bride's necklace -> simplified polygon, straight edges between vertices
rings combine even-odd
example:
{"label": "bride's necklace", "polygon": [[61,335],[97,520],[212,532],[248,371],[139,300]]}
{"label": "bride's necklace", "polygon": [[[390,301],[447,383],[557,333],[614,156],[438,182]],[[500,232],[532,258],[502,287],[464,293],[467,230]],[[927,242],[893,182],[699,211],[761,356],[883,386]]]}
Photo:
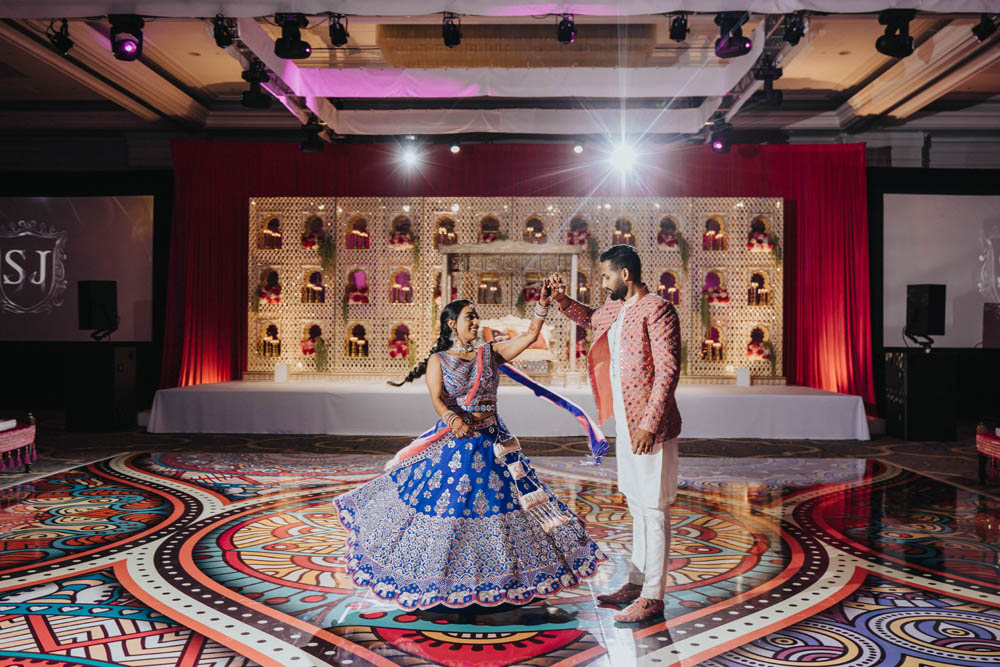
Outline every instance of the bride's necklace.
{"label": "bride's necklace", "polygon": [[449,350],[450,352],[461,353],[472,353],[475,349],[475,339],[463,344],[456,341]]}

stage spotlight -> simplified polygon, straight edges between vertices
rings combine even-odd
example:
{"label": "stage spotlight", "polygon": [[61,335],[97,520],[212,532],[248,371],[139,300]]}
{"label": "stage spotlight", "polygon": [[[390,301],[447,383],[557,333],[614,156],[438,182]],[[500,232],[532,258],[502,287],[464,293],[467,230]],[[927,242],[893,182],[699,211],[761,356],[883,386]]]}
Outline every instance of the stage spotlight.
{"label": "stage spotlight", "polygon": [[715,125],[710,140],[710,144],[713,152],[722,154],[730,151],[732,141],[731,134],[731,127],[727,124],[720,123]]}
{"label": "stage spotlight", "polygon": [[715,22],[720,28],[720,37],[716,40],[714,49],[716,57],[723,58],[731,58],[741,56],[749,53],[752,47],[752,40],[743,36],[742,25],[747,22],[749,16],[748,12],[731,11],[733,12],[721,12],[715,15]]}
{"label": "stage spotlight", "polygon": [[242,78],[249,83],[250,87],[248,91],[243,91],[241,100],[243,106],[248,108],[261,109],[265,109],[270,107],[272,103],[272,97],[262,90],[261,83],[269,81],[269,77],[262,62],[258,61],[254,61],[251,65],[250,69],[242,73]]}
{"label": "stage spotlight", "polygon": [[449,48],[453,48],[460,45],[462,36],[460,29],[460,24],[456,22],[458,15],[450,12],[445,12],[442,24],[442,36],[445,46]]}
{"label": "stage spotlight", "polygon": [[320,136],[324,128],[319,123],[315,115],[311,115],[307,124],[303,125],[302,128],[305,133],[305,140],[299,144],[303,153],[322,153],[325,147],[325,143]]}
{"label": "stage spotlight", "polygon": [[141,57],[143,41],[142,29],[144,25],[143,19],[137,15],[125,14],[115,14],[107,16],[111,26],[110,36],[112,52],[115,58],[124,61],[134,61]]}
{"label": "stage spotlight", "polygon": [[212,21],[213,27],[213,35],[216,45],[220,48],[226,48],[230,46],[235,42],[236,32],[235,21],[218,13]]}
{"label": "stage spotlight", "polygon": [[997,31],[997,26],[988,14],[981,14],[979,23],[972,28],[972,32],[979,41],[984,41]]}
{"label": "stage spotlight", "polygon": [[329,36],[332,44],[336,47],[343,47],[348,43],[349,33],[347,29],[347,18],[340,14],[332,14],[329,27]]}
{"label": "stage spotlight", "polygon": [[762,56],[753,70],[754,78],[761,81],[774,81],[780,79],[783,73],[782,68],[776,66],[772,57],[767,55]]}
{"label": "stage spotlight", "polygon": [[686,14],[680,13],[674,17],[671,23],[669,31],[669,38],[674,41],[679,42],[684,42],[688,33],[690,32],[688,25],[688,20]]}
{"label": "stage spotlight", "polygon": [[455,142],[450,145],[450,151],[452,154],[456,154],[460,152],[461,148],[459,142]]}
{"label": "stage spotlight", "polygon": [[64,18],[60,27],[57,31],[54,27],[55,19],[50,23],[47,31],[47,35],[51,45],[57,51],[64,55],[75,45],[69,36],[68,25],[68,21]]}
{"label": "stage spotlight", "polygon": [[578,142],[574,144],[573,149],[574,153],[579,154],[583,152],[584,148],[583,144]]}
{"label": "stage spotlight", "polygon": [[746,109],[762,106],[771,107],[780,107],[783,101],[783,94],[781,90],[775,90],[773,86],[773,80],[768,79],[764,81],[762,90],[756,91],[747,102]]}
{"label": "stage spotlight", "polygon": [[415,146],[409,145],[411,146],[404,146],[399,157],[405,165],[411,168],[417,165],[420,160],[419,154]]}
{"label": "stage spotlight", "polygon": [[635,147],[625,142],[622,142],[615,145],[612,149],[609,159],[611,166],[623,173],[631,171],[635,165],[637,157]]}
{"label": "stage spotlight", "polygon": [[806,32],[807,26],[802,14],[797,12],[792,14],[786,15],[784,19],[784,29],[783,38],[785,42],[793,46],[797,45]]}
{"label": "stage spotlight", "polygon": [[311,53],[311,46],[305,41],[301,39],[300,29],[309,26],[308,18],[302,13],[276,13],[274,17],[275,22],[281,27],[282,36],[275,41],[275,55],[284,59],[301,59],[308,58]]}
{"label": "stage spotlight", "polygon": [[573,43],[576,35],[575,23],[572,15],[567,14],[563,14],[557,26],[557,38],[559,42],[565,45]]}
{"label": "stage spotlight", "polygon": [[909,22],[916,16],[916,11],[912,9],[891,9],[882,11],[879,15],[879,23],[886,26],[884,34],[877,39],[875,45],[877,51],[889,57],[902,58],[913,54],[913,37],[909,35]]}

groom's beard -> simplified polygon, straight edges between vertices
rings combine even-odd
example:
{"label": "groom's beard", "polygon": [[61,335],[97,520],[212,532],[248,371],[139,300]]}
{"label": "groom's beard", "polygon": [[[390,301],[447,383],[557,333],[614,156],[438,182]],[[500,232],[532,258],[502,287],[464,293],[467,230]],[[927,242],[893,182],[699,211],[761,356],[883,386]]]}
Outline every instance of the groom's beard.
{"label": "groom's beard", "polygon": [[626,285],[622,284],[617,287],[611,290],[610,291],[609,296],[612,300],[616,300],[623,301],[627,295],[628,289]]}

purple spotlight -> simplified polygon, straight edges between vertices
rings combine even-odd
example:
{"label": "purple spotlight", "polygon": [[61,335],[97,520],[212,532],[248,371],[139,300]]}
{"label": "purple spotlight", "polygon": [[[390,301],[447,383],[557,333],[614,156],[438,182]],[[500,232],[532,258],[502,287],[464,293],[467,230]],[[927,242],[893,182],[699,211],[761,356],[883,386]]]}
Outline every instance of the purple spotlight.
{"label": "purple spotlight", "polygon": [[110,37],[113,56],[118,60],[127,61],[133,61],[141,57],[143,40],[142,29],[145,23],[141,17],[134,15],[109,15],[109,20],[111,27]]}
{"label": "purple spotlight", "polygon": [[722,141],[718,139],[712,142],[712,147],[713,151],[717,152],[721,152],[724,148],[725,145]]}

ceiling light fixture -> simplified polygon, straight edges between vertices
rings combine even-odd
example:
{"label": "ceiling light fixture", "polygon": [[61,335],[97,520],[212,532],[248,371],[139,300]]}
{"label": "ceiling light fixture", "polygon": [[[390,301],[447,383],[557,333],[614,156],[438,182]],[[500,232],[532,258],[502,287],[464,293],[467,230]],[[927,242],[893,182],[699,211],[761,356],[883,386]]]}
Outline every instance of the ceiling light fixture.
{"label": "ceiling light fixture", "polygon": [[783,38],[786,43],[793,46],[797,45],[807,30],[807,24],[801,11],[795,13],[786,15],[784,19],[784,29]]}
{"label": "ceiling light fixture", "polygon": [[909,22],[916,16],[916,11],[912,9],[890,9],[879,13],[878,23],[886,26],[884,34],[877,38],[875,45],[877,51],[889,57],[902,58],[913,54],[913,38],[909,33]]}
{"label": "ceiling light fixture", "polygon": [[687,15],[683,13],[679,13],[672,19],[669,30],[669,38],[674,41],[679,42],[684,42],[689,31]]}
{"label": "ceiling light fixture", "polygon": [[272,103],[272,97],[262,89],[261,84],[270,80],[262,61],[253,61],[249,69],[242,73],[242,78],[249,83],[250,88],[242,93],[241,102],[244,107],[258,109],[265,109],[270,107]]}
{"label": "ceiling light fixture", "polygon": [[112,53],[116,59],[124,61],[134,61],[140,58],[142,53],[143,39],[142,29],[144,25],[143,19],[137,15],[125,14],[114,14],[107,16],[111,26],[110,36]]}
{"label": "ceiling light fixture", "polygon": [[63,18],[61,26],[57,31],[54,27],[55,18],[50,23],[46,33],[52,47],[62,55],[66,55],[74,45],[73,41],[69,38],[68,23],[67,19]]}
{"label": "ceiling light fixture", "polygon": [[236,34],[236,24],[234,19],[227,18],[220,13],[215,16],[212,20],[213,28],[213,37],[217,46],[222,49],[229,47],[235,42]]}
{"label": "ceiling light fixture", "polygon": [[329,34],[330,40],[334,47],[343,47],[348,43],[349,33],[347,29],[347,20],[344,15],[335,13],[330,16]]}
{"label": "ceiling light fixture", "polygon": [[460,19],[457,13],[445,12],[443,17],[442,26],[442,36],[445,46],[449,48],[453,48],[460,45],[462,37],[460,26]]}
{"label": "ceiling light fixture", "polygon": [[713,152],[721,154],[727,153],[730,151],[732,143],[731,127],[728,123],[715,123],[710,139],[710,144]]}
{"label": "ceiling light fixture", "polygon": [[325,128],[320,124],[316,116],[313,114],[302,128],[305,133],[305,140],[299,144],[303,153],[322,153],[325,147],[325,143],[320,136]]}
{"label": "ceiling light fixture", "polygon": [[989,14],[980,14],[980,22],[972,28],[972,32],[979,41],[984,41],[997,31],[997,26]]}
{"label": "ceiling light fixture", "polygon": [[749,17],[748,12],[730,11],[732,12],[721,12],[715,15],[715,23],[720,27],[720,37],[716,40],[714,50],[716,56],[720,58],[731,58],[741,56],[749,53],[752,47],[752,40],[743,36],[742,25],[746,23]]}
{"label": "ceiling light fixture", "polygon": [[566,45],[574,43],[576,35],[575,22],[573,16],[569,14],[563,14],[557,26],[557,39],[561,44]]}
{"label": "ceiling light fixture", "polygon": [[276,13],[274,17],[275,22],[281,27],[282,36],[275,41],[275,55],[284,59],[303,59],[309,57],[312,49],[308,42],[301,39],[301,29],[308,26],[309,22],[306,16],[300,13]]}

